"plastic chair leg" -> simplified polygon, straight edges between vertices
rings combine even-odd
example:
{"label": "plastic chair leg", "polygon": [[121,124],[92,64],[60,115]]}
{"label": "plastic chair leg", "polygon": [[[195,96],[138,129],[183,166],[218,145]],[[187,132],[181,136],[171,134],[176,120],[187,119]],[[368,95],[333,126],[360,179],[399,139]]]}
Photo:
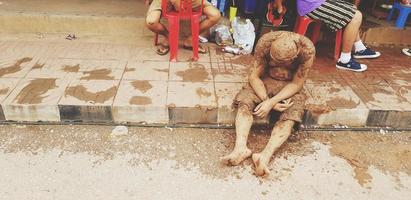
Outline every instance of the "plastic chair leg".
{"label": "plastic chair leg", "polygon": [[191,19],[191,23],[192,39],[192,43],[193,55],[192,59],[195,61],[197,61],[199,57],[198,53],[199,45],[199,30],[200,18],[198,17],[192,17]]}
{"label": "plastic chair leg", "polygon": [[169,36],[170,54],[170,61],[172,62],[176,62],[177,60],[178,47],[179,35],[179,18],[175,17],[177,18],[169,18]]}
{"label": "plastic chair leg", "polygon": [[387,17],[387,21],[390,21],[392,19],[394,12],[395,8],[393,7],[390,11],[389,15]]}
{"label": "plastic chair leg", "polygon": [[400,10],[400,12],[395,24],[396,27],[399,28],[403,29],[405,26],[405,24],[407,20],[407,18],[410,13],[405,10]]}
{"label": "plastic chair leg", "polygon": [[302,35],[305,35],[306,32],[309,24],[310,24],[310,22],[306,20],[300,20],[300,23],[299,21],[298,26],[296,32]]}
{"label": "plastic chair leg", "polygon": [[313,32],[311,39],[311,41],[315,44],[317,43],[320,35],[321,25],[321,24],[322,23],[316,22],[314,27]]}
{"label": "plastic chair leg", "polygon": [[338,30],[336,33],[335,41],[334,58],[335,60],[339,59],[340,54],[341,50],[342,38],[343,34],[343,30]]}

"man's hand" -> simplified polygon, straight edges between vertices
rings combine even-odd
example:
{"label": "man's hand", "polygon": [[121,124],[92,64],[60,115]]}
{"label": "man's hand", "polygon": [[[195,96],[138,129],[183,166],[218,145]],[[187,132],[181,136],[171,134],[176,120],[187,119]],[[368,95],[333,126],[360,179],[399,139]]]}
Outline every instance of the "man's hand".
{"label": "man's hand", "polygon": [[149,5],[151,2],[151,0],[145,0],[145,5],[148,6],[149,6]]}
{"label": "man's hand", "polygon": [[282,112],[290,108],[294,103],[291,99],[287,99],[287,100],[282,101],[274,105],[273,109],[279,112]]}
{"label": "man's hand", "polygon": [[253,114],[261,118],[262,118],[266,117],[273,108],[274,107],[274,103],[269,99],[262,102],[254,109],[254,113]]}

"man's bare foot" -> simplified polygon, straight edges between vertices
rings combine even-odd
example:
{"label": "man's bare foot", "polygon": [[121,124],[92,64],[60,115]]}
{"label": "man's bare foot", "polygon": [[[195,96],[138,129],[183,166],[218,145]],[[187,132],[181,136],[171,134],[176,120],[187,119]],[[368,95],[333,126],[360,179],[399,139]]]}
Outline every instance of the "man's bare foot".
{"label": "man's bare foot", "polygon": [[228,165],[232,165],[234,166],[239,164],[246,159],[251,156],[252,153],[250,149],[246,148],[244,149],[238,150],[234,150],[233,152],[228,155],[221,158],[221,160],[224,164]]}
{"label": "man's bare foot", "polygon": [[270,172],[268,168],[269,158],[265,158],[264,156],[259,153],[256,153],[252,155],[252,159],[255,166],[255,175],[258,176],[266,177],[269,176]]}

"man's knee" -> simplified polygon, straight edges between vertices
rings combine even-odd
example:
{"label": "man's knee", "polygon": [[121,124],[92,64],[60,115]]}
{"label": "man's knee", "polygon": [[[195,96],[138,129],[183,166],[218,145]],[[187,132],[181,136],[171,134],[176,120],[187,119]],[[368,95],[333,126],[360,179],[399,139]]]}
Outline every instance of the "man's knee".
{"label": "man's knee", "polygon": [[218,22],[221,17],[221,14],[218,9],[212,6],[209,6],[206,14],[208,19],[213,22],[216,23]]}
{"label": "man's knee", "polygon": [[240,102],[238,105],[238,112],[242,113],[243,114],[250,114],[250,115],[252,114],[252,110],[253,110],[252,106],[249,105],[245,103]]}
{"label": "man's knee", "polygon": [[274,129],[274,130],[279,131],[284,131],[288,132],[291,131],[292,127],[294,126],[295,122],[291,120],[282,120],[280,121],[279,121],[275,124]]}
{"label": "man's knee", "polygon": [[155,26],[158,22],[159,24],[160,19],[160,15],[158,15],[155,13],[149,13],[151,14],[147,15],[146,20],[146,24],[145,24],[147,28],[151,28]]}

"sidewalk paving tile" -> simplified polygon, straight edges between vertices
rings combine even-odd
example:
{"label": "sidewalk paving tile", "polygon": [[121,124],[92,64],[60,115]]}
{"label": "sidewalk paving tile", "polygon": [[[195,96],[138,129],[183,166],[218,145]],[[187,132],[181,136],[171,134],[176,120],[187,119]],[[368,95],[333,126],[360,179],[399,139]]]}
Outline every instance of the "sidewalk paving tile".
{"label": "sidewalk paving tile", "polygon": [[36,79],[22,79],[13,91],[3,102],[4,113],[7,120],[22,121],[29,121],[33,122],[38,121],[60,121],[60,116],[57,104],[63,94],[66,87],[69,83],[67,79],[45,78],[40,78]]}
{"label": "sidewalk paving tile", "polygon": [[169,120],[168,110],[166,105],[167,89],[168,85],[166,81],[158,81],[136,80],[123,80],[121,83],[114,101],[113,108],[112,107],[113,118],[115,122],[149,123],[150,124],[167,124]]}
{"label": "sidewalk paving tile", "polygon": [[170,63],[167,61],[129,61],[127,64],[127,66],[123,76],[123,80],[164,80],[164,81],[168,80],[169,74],[169,67]]}
{"label": "sidewalk paving tile", "polygon": [[217,99],[218,109],[218,118],[217,123],[222,124],[234,124],[235,120],[236,112],[237,109],[233,106],[234,99],[237,94],[242,88],[245,83],[220,83],[216,82],[215,85]]}
{"label": "sidewalk paving tile", "polygon": [[349,86],[340,83],[336,81],[326,82],[314,82],[308,79],[305,87],[308,97],[306,104],[307,113],[305,119],[305,125],[322,125],[326,126],[335,125],[348,125],[356,127],[365,126],[369,112],[369,110],[357,95],[353,92]]}
{"label": "sidewalk paving tile", "polygon": [[[177,61],[180,62],[193,62],[192,57],[192,50],[188,50],[181,47],[180,46],[178,50]],[[208,49],[208,52],[204,54],[200,53],[199,52],[199,57],[197,61],[195,62],[210,62],[210,52]],[[169,56],[169,54],[165,55],[168,56]],[[207,46],[206,48],[208,48]]]}
{"label": "sidewalk paving tile", "polygon": [[217,123],[217,118],[218,114],[216,98],[215,94],[214,85],[212,82],[203,82],[199,83],[195,82],[169,82],[168,90],[167,105],[169,109],[170,123],[174,124],[183,123],[189,123],[196,124],[194,123],[205,124],[212,124]]}
{"label": "sidewalk paving tile", "polygon": [[79,80],[77,79],[72,81],[65,91],[64,95],[58,103],[60,111],[62,121],[82,120],[83,121],[110,122],[112,121],[111,107],[113,103],[114,98],[117,92],[118,87],[120,80]]}
{"label": "sidewalk paving tile", "polygon": [[153,47],[140,47],[136,46],[131,49],[130,56],[131,56],[130,60],[141,61],[169,61],[169,54],[162,56],[158,55],[155,51],[156,51],[156,47],[152,46]]}
{"label": "sidewalk paving tile", "polygon": [[212,64],[211,62],[212,71],[214,78],[215,82],[248,82],[248,74],[250,69],[248,66],[230,63],[231,62],[213,62]]}
{"label": "sidewalk paving tile", "polygon": [[[21,78],[0,78],[0,105],[2,105],[7,96],[12,92],[18,83],[20,79]],[[2,106],[0,106],[0,121],[5,120],[5,118]]]}
{"label": "sidewalk paving tile", "polygon": [[23,78],[31,69],[35,64],[35,59],[33,59],[33,57],[12,57],[8,58],[0,59],[0,78],[4,77],[15,78]]}
{"label": "sidewalk paving tile", "polygon": [[208,61],[208,63],[188,62],[178,62],[174,63],[170,63],[170,71],[169,80],[172,81],[179,81],[196,83],[203,82],[208,82],[213,81],[213,78],[211,69],[211,65]]}

